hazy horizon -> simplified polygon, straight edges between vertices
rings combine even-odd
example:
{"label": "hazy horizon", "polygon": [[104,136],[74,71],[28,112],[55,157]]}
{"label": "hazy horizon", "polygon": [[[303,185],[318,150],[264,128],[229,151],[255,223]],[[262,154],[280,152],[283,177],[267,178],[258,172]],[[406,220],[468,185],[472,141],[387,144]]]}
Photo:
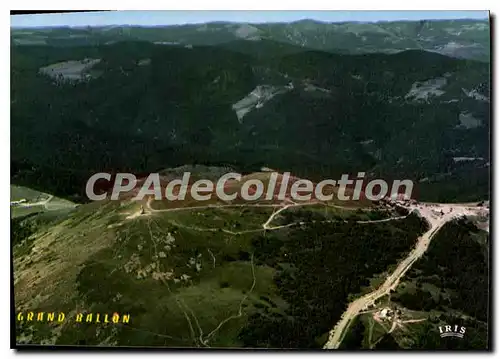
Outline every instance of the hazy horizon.
{"label": "hazy horizon", "polygon": [[396,21],[447,20],[487,20],[489,16],[489,11],[354,11],[245,11],[223,10],[194,10],[144,11],[140,10],[134,11],[124,10],[126,11],[105,11],[45,14],[11,15],[11,28],[69,27],[102,26],[165,26],[208,23],[213,22],[232,22],[257,24],[262,23],[293,22],[304,20],[310,20],[327,23],[350,22],[357,22],[366,23]]}

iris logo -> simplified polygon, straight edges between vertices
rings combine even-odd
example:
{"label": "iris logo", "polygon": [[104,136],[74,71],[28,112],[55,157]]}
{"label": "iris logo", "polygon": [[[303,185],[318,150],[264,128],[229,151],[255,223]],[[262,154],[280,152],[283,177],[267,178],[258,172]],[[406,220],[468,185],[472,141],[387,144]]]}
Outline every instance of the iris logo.
{"label": "iris logo", "polygon": [[456,325],[453,327],[450,325],[447,325],[443,326],[439,326],[440,336],[442,338],[448,337],[452,337],[463,338],[466,331],[466,329],[464,326],[460,326]]}

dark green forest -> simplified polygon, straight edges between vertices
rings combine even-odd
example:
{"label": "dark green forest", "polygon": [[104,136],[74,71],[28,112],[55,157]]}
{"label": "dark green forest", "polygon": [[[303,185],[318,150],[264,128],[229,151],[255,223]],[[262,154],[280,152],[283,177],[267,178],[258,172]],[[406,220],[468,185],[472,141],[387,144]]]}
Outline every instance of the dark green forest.
{"label": "dark green forest", "polygon": [[[489,161],[489,106],[464,96],[461,87],[472,88],[488,82],[489,68],[487,64],[452,58],[424,51],[407,51],[392,55],[382,54],[345,55],[314,51],[284,51],[281,44],[265,41],[264,57],[258,44],[241,50],[240,45],[182,47],[155,45],[151,43],[135,41],[102,46],[55,47],[45,46],[13,46],[11,53],[11,163],[12,181],[75,200],[84,201],[83,188],[89,176],[97,171],[146,173],[185,164],[226,164],[242,170],[257,168],[263,165],[314,179],[362,171],[379,178],[409,178],[416,181],[426,177],[432,179],[420,185],[419,198],[431,200],[473,200],[486,197],[488,190],[488,168],[474,163],[454,163],[454,156],[477,156]],[[40,68],[57,62],[96,57],[103,60],[91,70],[97,77],[82,83],[57,82],[38,72]],[[231,106],[260,85],[282,86],[293,83],[293,89],[276,96],[261,108],[252,110],[239,122]],[[408,101],[404,96],[415,82],[444,76],[451,73],[443,96],[424,102]],[[459,113],[466,109],[483,122],[479,127],[466,130],[457,128]],[[327,89],[327,95],[305,91],[308,84]],[[150,65],[139,66],[140,59],[150,59]]]}
{"label": "dark green forest", "polygon": [[326,223],[309,224],[300,229],[278,235],[271,233],[266,233],[253,241],[257,260],[278,270],[275,280],[280,296],[290,305],[284,314],[269,306],[251,316],[248,324],[239,335],[245,347],[284,348],[321,348],[323,343],[320,338],[332,328],[348,305],[348,295],[358,293],[362,286],[370,286],[369,278],[385,271],[387,267],[396,263],[413,247],[418,236],[426,230],[426,224],[415,215],[411,215],[405,220],[378,224],[368,227],[362,224]]}
{"label": "dark green forest", "polygon": [[[487,245],[478,239],[488,236],[485,232],[478,229],[471,223],[464,220],[457,222],[451,222],[447,223],[432,242],[427,253],[416,263],[408,273],[408,277],[416,281],[418,293],[413,295],[404,292],[393,297],[408,308],[418,310],[429,310],[433,308],[454,309],[473,317],[482,322],[486,322],[488,318],[488,303],[489,297],[488,290],[489,258]],[[431,283],[439,289],[439,300],[435,301],[428,291],[422,290],[422,283]]]}

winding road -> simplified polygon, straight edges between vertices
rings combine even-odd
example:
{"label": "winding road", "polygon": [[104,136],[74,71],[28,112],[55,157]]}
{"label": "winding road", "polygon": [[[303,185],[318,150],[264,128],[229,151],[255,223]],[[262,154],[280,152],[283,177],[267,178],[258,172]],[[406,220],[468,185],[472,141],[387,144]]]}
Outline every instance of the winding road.
{"label": "winding road", "polygon": [[[323,348],[326,349],[337,349],[340,345],[345,334],[354,318],[373,304],[380,298],[389,294],[391,290],[395,290],[398,285],[400,280],[417,260],[425,253],[432,239],[443,225],[449,221],[464,216],[477,215],[479,211],[484,211],[484,208],[475,206],[474,204],[454,204],[423,203],[405,206],[411,212],[417,211],[429,224],[429,229],[422,236],[418,238],[416,245],[404,260],[400,262],[396,269],[389,275],[381,286],[375,290],[359,298],[350,303],[347,309],[342,315],[340,320],[330,332],[328,340]],[[273,204],[244,204],[212,205],[176,208],[164,209],[155,209],[151,207],[152,198],[149,198],[146,204],[147,209],[152,212],[165,212],[186,210],[193,209],[235,207],[275,207],[280,209],[273,212],[265,223],[261,224],[264,230],[271,230],[283,228],[303,223],[304,222],[293,223],[286,225],[274,227],[270,227],[271,223],[277,215],[291,207],[318,204],[310,202],[309,203]],[[405,218],[408,216],[402,216],[378,220],[360,221],[356,221],[359,223],[370,223],[385,222]]]}
{"label": "winding road", "polygon": [[[445,223],[459,217],[475,215],[486,209],[473,204],[452,204],[422,203],[405,206],[409,211],[408,215],[377,220],[357,221],[357,223],[373,223],[384,222],[406,218],[411,213],[416,211],[429,223],[429,228],[417,241],[415,246],[408,255],[386,279],[382,285],[375,290],[351,302],[339,321],[329,333],[329,338],[323,348],[328,349],[336,349],[340,346],[346,331],[350,326],[351,322],[360,314],[365,311],[380,298],[388,294],[398,286],[400,280],[417,260],[425,253],[432,239]],[[301,206],[319,204],[312,202],[305,203],[275,204],[241,204],[211,205],[175,208],[155,209],[151,207],[152,197],[146,203],[146,207],[149,213],[179,211],[186,210],[210,208],[245,207],[273,207],[277,208],[262,225],[262,230],[273,230],[306,223],[300,222],[280,226],[272,227],[270,225],[277,215],[289,208]],[[343,206],[329,205],[334,208]],[[403,206],[399,202],[397,206]],[[213,230],[211,229],[199,229],[203,230]]]}
{"label": "winding road", "polygon": [[458,217],[470,215],[474,215],[479,211],[477,207],[467,205],[447,204],[422,204],[410,206],[411,211],[417,210],[422,217],[426,219],[430,226],[429,230],[419,237],[416,246],[409,254],[387,278],[385,282],[377,289],[353,301],[342,315],[340,320],[330,332],[328,340],[323,349],[337,349],[341,343],[345,333],[353,319],[362,311],[366,309],[378,299],[386,295],[397,287],[400,280],[416,261],[424,254],[428,247],[431,240],[443,225],[447,222]]}

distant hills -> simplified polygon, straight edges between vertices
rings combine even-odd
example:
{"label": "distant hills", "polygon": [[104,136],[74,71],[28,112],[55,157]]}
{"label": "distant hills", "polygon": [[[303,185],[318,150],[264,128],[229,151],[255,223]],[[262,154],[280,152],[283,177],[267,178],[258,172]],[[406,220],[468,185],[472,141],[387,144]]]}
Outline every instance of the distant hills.
{"label": "distant hills", "polygon": [[[366,39],[367,44],[382,51],[389,33],[403,35],[418,30],[412,41],[415,46],[433,35],[441,45],[454,38],[451,28],[460,28],[467,42],[488,35],[487,22],[463,20],[413,23],[329,24],[306,21],[288,24],[277,24],[251,25],[220,23],[153,28],[123,27],[76,29],[72,28],[13,30],[11,54],[11,148],[14,182],[75,201],[81,200],[86,181],[91,174],[100,171],[144,173],[187,164],[227,165],[250,173],[264,166],[317,180],[346,173],[366,172],[369,177],[408,178],[418,183],[420,199],[445,201],[456,200],[473,201],[487,197],[489,188],[490,70],[488,63],[442,55],[436,52],[413,49],[390,54],[381,52],[348,54],[317,50],[318,42],[297,43],[298,35],[285,41],[279,36],[290,32],[337,36],[373,36],[382,42]],[[21,37],[44,38],[45,43],[72,46],[15,45]],[[258,32],[260,41],[250,39]]]}
{"label": "distant hills", "polygon": [[410,49],[418,49],[435,52],[455,57],[489,61],[490,51],[490,33],[488,20],[464,20],[431,20],[364,23],[358,22],[329,23],[312,20],[304,20],[288,23],[266,23],[258,24],[223,22],[169,26],[144,27],[134,26],[127,26],[40,28],[12,28],[12,42],[16,45],[38,45],[71,46],[111,44],[120,41],[138,40],[167,45],[177,44],[186,45],[218,45],[236,40],[256,41],[269,40],[297,46],[301,48],[353,54],[378,52],[393,53]]}

